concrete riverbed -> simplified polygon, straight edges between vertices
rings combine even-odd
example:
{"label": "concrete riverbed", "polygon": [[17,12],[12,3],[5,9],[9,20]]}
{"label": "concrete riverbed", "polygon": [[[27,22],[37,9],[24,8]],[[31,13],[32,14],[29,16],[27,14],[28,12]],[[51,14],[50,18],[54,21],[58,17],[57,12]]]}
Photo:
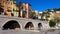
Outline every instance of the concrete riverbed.
{"label": "concrete riverbed", "polygon": [[60,30],[56,30],[52,32],[40,31],[36,30],[32,31],[34,30],[0,30],[0,34],[60,34]]}

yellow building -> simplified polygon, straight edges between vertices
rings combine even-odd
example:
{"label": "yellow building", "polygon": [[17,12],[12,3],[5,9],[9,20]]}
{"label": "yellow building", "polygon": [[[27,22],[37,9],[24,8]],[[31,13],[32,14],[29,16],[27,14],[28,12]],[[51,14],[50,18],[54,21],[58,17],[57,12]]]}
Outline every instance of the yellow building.
{"label": "yellow building", "polygon": [[16,6],[16,1],[14,1],[14,2],[9,0],[7,1],[2,0],[2,4],[4,5],[3,10],[4,8],[4,14],[7,14],[9,16],[18,16],[18,10],[17,12],[18,8]]}
{"label": "yellow building", "polygon": [[28,3],[22,3],[22,5],[23,9],[18,9],[18,7],[16,5],[16,1],[8,0],[2,0],[2,1],[4,12],[3,14],[5,15],[12,16],[17,16],[18,18],[19,14],[19,11],[17,10],[22,10],[20,12],[20,16],[24,18],[29,18],[28,14],[29,14],[30,9],[31,11],[31,5]]}

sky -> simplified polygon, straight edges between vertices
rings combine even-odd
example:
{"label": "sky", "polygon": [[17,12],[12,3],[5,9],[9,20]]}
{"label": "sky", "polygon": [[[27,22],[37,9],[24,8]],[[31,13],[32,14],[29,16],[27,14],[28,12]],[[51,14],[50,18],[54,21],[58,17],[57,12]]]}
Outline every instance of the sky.
{"label": "sky", "polygon": [[42,12],[48,9],[59,8],[60,8],[60,0],[16,0],[17,2],[17,3],[21,1],[22,2],[29,2],[27,3],[31,4],[31,8],[32,10],[36,10],[40,12]]}

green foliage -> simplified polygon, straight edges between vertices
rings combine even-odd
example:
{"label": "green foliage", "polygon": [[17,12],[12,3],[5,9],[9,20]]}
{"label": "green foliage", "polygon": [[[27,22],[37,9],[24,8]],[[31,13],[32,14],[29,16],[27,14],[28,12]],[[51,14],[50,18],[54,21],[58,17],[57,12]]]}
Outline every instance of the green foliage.
{"label": "green foliage", "polygon": [[34,18],[36,14],[34,11],[29,11],[29,18]]}
{"label": "green foliage", "polygon": [[51,12],[51,9],[47,9],[46,11]]}
{"label": "green foliage", "polygon": [[19,9],[19,13],[18,17],[20,17],[20,11],[21,11],[23,7],[22,6],[22,2],[20,2],[16,5]]}
{"label": "green foliage", "polygon": [[52,27],[54,27],[56,24],[56,22],[52,20],[49,21],[49,26]]}
{"label": "green foliage", "polygon": [[54,11],[60,11],[60,8],[53,8]]}
{"label": "green foliage", "polygon": [[22,6],[22,2],[19,2],[17,5],[18,9],[19,8]]}
{"label": "green foliage", "polygon": [[46,11],[42,13],[41,18],[42,20],[45,15],[45,17],[47,21],[50,16],[50,13],[48,13],[52,11],[49,9],[46,10]]}

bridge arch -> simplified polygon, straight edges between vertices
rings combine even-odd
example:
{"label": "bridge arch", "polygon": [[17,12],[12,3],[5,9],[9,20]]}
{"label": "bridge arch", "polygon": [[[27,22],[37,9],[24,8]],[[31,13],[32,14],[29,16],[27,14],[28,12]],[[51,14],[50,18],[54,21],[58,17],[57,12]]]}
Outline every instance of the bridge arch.
{"label": "bridge arch", "polygon": [[28,30],[31,29],[29,30],[34,30],[34,24],[32,22],[28,22],[26,23],[24,28]]}
{"label": "bridge arch", "polygon": [[21,27],[19,23],[17,22],[19,21],[14,20],[10,20],[6,22],[2,27],[3,30],[10,29],[14,29],[19,28],[20,30]]}
{"label": "bridge arch", "polygon": [[38,30],[40,30],[42,26],[42,23],[38,23]]}

